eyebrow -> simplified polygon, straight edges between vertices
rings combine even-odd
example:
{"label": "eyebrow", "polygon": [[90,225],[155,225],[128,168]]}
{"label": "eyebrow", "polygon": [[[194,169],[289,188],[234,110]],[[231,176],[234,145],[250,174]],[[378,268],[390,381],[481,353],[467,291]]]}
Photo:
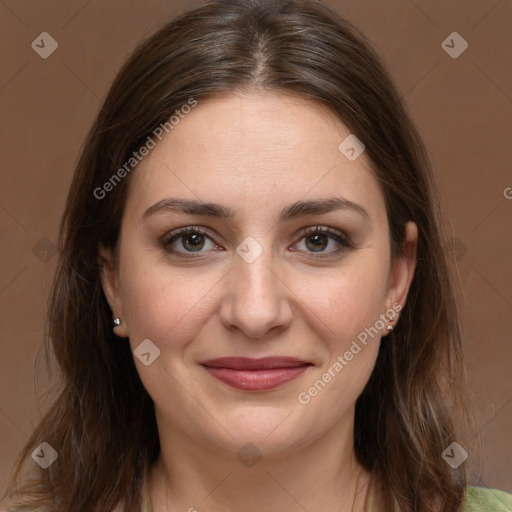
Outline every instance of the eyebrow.
{"label": "eyebrow", "polygon": [[[320,215],[336,211],[351,211],[360,215],[371,223],[371,218],[365,209],[360,205],[342,197],[329,198],[303,201],[298,201],[282,209],[279,218],[280,221],[287,221],[311,215]],[[228,219],[235,216],[235,212],[229,208],[219,204],[186,199],[166,198],[158,202],[146,209],[142,216],[143,221],[158,213],[170,212],[224,219]]]}

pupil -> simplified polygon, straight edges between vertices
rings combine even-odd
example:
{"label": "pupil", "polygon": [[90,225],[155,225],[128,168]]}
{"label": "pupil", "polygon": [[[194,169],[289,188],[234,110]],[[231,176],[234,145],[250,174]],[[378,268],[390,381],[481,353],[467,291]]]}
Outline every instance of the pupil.
{"label": "pupil", "polygon": [[[203,236],[200,234],[190,234],[183,239],[183,244],[185,248],[200,249],[201,249],[204,244]],[[191,240],[191,239],[195,240],[190,244],[187,242]],[[191,247],[187,247],[188,244]]]}
{"label": "pupil", "polygon": [[326,243],[326,236],[323,234],[315,234],[308,238],[308,242],[312,240],[316,240],[313,243],[313,248],[316,249],[325,249]]}

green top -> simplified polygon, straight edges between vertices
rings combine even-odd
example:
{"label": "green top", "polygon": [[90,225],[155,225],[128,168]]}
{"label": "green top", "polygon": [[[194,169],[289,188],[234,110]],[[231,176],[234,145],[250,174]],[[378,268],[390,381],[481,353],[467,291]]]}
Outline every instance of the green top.
{"label": "green top", "polygon": [[[499,490],[485,488],[472,486],[468,486],[463,504],[462,512],[512,512],[512,495]],[[369,506],[367,512],[379,512],[375,505],[373,489],[370,490]],[[150,507],[147,512],[152,512]],[[147,511],[144,508],[143,512]]]}
{"label": "green top", "polygon": [[[462,512],[512,512],[512,494],[498,490],[472,486],[468,486],[462,510]],[[142,503],[141,512],[152,512],[149,493],[146,478],[143,482]],[[373,492],[370,489],[369,504],[367,512],[378,512],[375,505]],[[118,507],[115,511],[121,511],[122,507]]]}
{"label": "green top", "polygon": [[[512,495],[499,490],[489,489],[480,487],[468,486],[463,504],[462,512],[512,512]],[[370,500],[370,504],[368,512],[377,512],[377,508],[374,508],[372,496]],[[150,508],[148,512],[152,512]]]}
{"label": "green top", "polygon": [[[490,489],[480,487],[468,486],[466,492],[463,509],[462,512],[512,512],[512,494],[500,490]],[[144,479],[142,502],[142,508],[141,512],[152,512],[149,493],[147,485],[147,479]],[[378,512],[374,502],[374,496],[372,491],[370,491],[368,512]]]}
{"label": "green top", "polygon": [[464,512],[482,512],[486,511],[493,512],[512,512],[512,494],[507,493],[499,490],[476,487],[469,487],[467,488]]}

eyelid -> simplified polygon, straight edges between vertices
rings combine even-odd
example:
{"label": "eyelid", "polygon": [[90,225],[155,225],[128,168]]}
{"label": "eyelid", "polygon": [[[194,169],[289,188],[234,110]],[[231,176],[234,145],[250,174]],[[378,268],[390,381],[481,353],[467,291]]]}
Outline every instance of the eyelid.
{"label": "eyelid", "polygon": [[294,246],[309,236],[317,234],[324,234],[330,239],[335,241],[341,247],[335,250],[328,252],[305,252],[309,255],[308,257],[319,260],[337,257],[351,249],[357,248],[357,244],[352,241],[351,237],[344,232],[330,226],[315,225],[304,228],[298,232],[299,240],[293,244]]}
{"label": "eyelid", "polygon": [[215,241],[210,231],[206,228],[198,226],[191,225],[168,232],[161,238],[161,242],[164,247],[172,241],[181,237],[192,234],[200,234],[206,237],[210,240],[216,245],[218,245]]}
{"label": "eyelid", "polygon": [[[357,246],[346,233],[330,226],[322,225],[312,225],[300,229],[294,236],[299,237],[297,241],[292,244],[296,245],[308,236],[316,234],[324,234],[341,246],[341,249],[328,252],[305,252],[315,259],[327,258],[339,255]],[[161,239],[161,244],[167,252],[173,255],[181,255],[178,257],[191,258],[198,258],[202,254],[212,252],[210,251],[205,251],[189,252],[172,249],[170,251],[167,247],[171,241],[176,240],[187,235],[194,234],[200,234],[206,237],[213,243],[218,246],[218,245],[208,229],[201,226],[197,226],[191,225],[168,232]],[[304,251],[295,251],[299,253]]]}
{"label": "eyelid", "polygon": [[309,235],[318,233],[322,234],[335,235],[342,238],[348,242],[350,241],[350,237],[344,232],[336,228],[326,225],[320,225],[314,224],[316,225],[307,226],[301,229],[297,232],[295,236],[300,236],[302,239],[305,235]]}

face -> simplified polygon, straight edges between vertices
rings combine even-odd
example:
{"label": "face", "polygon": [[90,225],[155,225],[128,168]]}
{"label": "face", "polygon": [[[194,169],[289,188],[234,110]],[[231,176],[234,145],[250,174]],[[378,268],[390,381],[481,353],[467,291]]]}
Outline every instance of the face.
{"label": "face", "polygon": [[100,249],[106,270],[101,279],[113,313],[123,321],[115,333],[126,337],[135,353],[134,359],[142,381],[154,401],[159,428],[201,444],[237,451],[249,440],[268,453],[283,453],[312,442],[329,432],[345,430],[352,425],[355,402],[372,373],[381,340],[398,318],[397,311],[404,304],[414,269],[415,224],[407,225],[408,255],[393,263],[390,259],[389,229],[383,195],[371,173],[365,154],[350,162],[338,147],[350,132],[339,119],[316,103],[290,95],[265,93],[252,95],[232,94],[200,102],[134,170],[122,223],[118,263],[113,264],[107,251]]}

